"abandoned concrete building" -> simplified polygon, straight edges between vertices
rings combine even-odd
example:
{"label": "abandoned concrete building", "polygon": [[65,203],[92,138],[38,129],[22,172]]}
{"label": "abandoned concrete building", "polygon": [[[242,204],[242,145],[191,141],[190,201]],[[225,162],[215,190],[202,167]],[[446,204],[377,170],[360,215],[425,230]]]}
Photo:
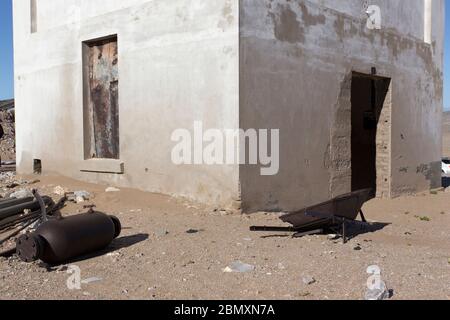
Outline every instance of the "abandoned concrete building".
{"label": "abandoned concrete building", "polygon": [[[378,197],[392,197],[419,192],[440,186],[441,130],[440,124],[442,119],[444,0],[344,0],[88,0],[14,0],[15,85],[17,140],[17,163],[19,173],[55,173],[83,180],[189,198],[222,208],[239,206],[246,212],[261,210],[296,210],[360,188],[374,188]],[[279,173],[271,176],[260,175],[260,166],[240,164],[216,165],[175,165],[171,159],[172,133],[179,128],[191,129],[197,120],[206,128],[227,129],[279,129]]]}

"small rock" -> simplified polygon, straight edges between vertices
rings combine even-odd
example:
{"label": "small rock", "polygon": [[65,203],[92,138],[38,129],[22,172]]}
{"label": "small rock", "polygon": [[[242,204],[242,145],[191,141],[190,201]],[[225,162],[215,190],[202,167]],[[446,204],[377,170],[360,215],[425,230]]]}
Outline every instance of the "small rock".
{"label": "small rock", "polygon": [[60,186],[56,186],[54,189],[53,193],[57,195],[63,197],[61,196],[65,196],[66,192],[66,190],[62,187]]}
{"label": "small rock", "polygon": [[335,234],[331,234],[327,236],[328,240],[333,241],[333,240],[337,240],[341,237],[339,235]]}
{"label": "small rock", "polygon": [[120,192],[121,190],[117,188],[113,187],[109,187],[107,188],[106,188],[105,192],[109,193],[116,192]]}
{"label": "small rock", "polygon": [[316,281],[313,277],[309,276],[306,276],[302,278],[303,283],[306,285],[311,285],[315,283],[316,283]]}
{"label": "small rock", "polygon": [[194,229],[190,229],[185,232],[188,234],[194,234],[199,233],[199,230]]}
{"label": "small rock", "polygon": [[298,294],[300,295],[298,296],[305,298],[303,297],[307,297],[311,295],[311,293],[309,292],[302,292]]}
{"label": "small rock", "polygon": [[357,251],[361,251],[362,249],[363,248],[359,245],[358,244],[355,248],[354,246],[354,250]]}
{"label": "small rock", "polygon": [[235,261],[237,262],[234,262],[229,266],[224,269],[223,270],[224,273],[244,273],[251,272],[255,270],[255,266],[243,263],[239,261]]}
{"label": "small rock", "polygon": [[10,198],[22,199],[30,197],[33,197],[33,195],[31,191],[26,189],[22,189],[15,192],[10,195]]}
{"label": "small rock", "polygon": [[8,189],[13,189],[20,186],[18,183],[14,182],[15,183],[12,183],[8,185],[7,186]]}
{"label": "small rock", "polygon": [[117,257],[121,255],[121,253],[119,252],[111,252],[106,255],[108,257]]}
{"label": "small rock", "polygon": [[75,191],[74,194],[75,198],[75,202],[78,203],[82,203],[82,202],[90,200],[91,196],[89,192],[85,191]]}
{"label": "small rock", "polygon": [[68,270],[68,266],[64,265],[65,266],[61,266],[56,269],[57,274],[58,273],[62,272],[66,272]]}

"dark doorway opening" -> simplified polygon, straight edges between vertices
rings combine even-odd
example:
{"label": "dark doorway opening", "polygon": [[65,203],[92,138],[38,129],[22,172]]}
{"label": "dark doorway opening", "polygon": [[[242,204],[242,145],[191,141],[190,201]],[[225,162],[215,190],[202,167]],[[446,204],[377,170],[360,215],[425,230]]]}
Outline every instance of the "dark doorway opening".
{"label": "dark doorway opening", "polygon": [[352,166],[352,191],[368,188],[373,189],[373,196],[380,195],[381,191],[377,189],[389,184],[390,152],[390,133],[391,127],[390,114],[390,99],[387,99],[390,86],[390,79],[357,73],[353,73],[352,78],[351,101],[351,121],[352,125],[351,142]]}
{"label": "dark doorway opening", "polygon": [[39,159],[34,159],[33,162],[33,170],[34,174],[38,175],[42,174],[42,161]]}

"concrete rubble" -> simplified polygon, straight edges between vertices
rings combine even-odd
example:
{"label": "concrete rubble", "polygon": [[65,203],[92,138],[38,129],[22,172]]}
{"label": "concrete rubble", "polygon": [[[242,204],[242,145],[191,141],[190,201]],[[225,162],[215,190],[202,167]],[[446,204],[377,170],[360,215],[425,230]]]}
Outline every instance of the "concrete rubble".
{"label": "concrete rubble", "polygon": [[7,163],[16,160],[15,153],[16,153],[15,136],[16,135],[15,128],[15,115],[14,100],[9,100],[5,101],[0,101],[0,162]]}

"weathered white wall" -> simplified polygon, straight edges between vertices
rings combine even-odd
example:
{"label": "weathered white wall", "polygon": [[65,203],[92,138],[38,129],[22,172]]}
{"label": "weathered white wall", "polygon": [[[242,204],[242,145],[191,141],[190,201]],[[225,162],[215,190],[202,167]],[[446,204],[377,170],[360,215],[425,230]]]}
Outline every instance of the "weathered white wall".
{"label": "weathered white wall", "polygon": [[[30,0],[14,0],[18,170],[22,173],[31,173],[33,158],[42,159],[44,172],[56,172],[77,178],[193,198],[205,202],[226,206],[239,199],[241,189],[244,209],[251,211],[259,209],[294,209],[318,202],[349,189],[348,163],[339,161],[339,155],[347,153],[348,141],[338,136],[349,128],[339,126],[348,118],[348,89],[350,72],[370,73],[372,67],[376,67],[379,75],[392,79],[391,95],[392,103],[391,127],[390,192],[392,196],[428,189],[439,183],[441,146],[442,74],[444,15],[444,0],[432,0],[431,46],[425,43],[425,0],[372,0],[371,4],[380,5],[382,12],[382,30],[367,30],[364,0],[169,0],[37,0],[37,33],[30,34]],[[118,34],[121,160],[125,165],[124,175],[80,172],[86,165],[83,152],[83,120],[82,42],[113,34]],[[171,163],[171,133],[178,128],[191,128],[195,120],[202,120],[207,128],[246,128],[281,129],[280,174],[272,177],[261,177],[259,166],[176,166]]]}
{"label": "weathered white wall", "polygon": [[424,0],[375,0],[369,2],[381,8],[382,30],[370,30],[366,28],[367,17],[364,5],[368,1],[356,0],[337,1],[331,0],[243,0],[241,8],[240,121],[242,127],[281,128],[280,174],[272,177],[261,177],[256,167],[246,166],[241,167],[241,178],[243,207],[250,211],[261,209],[294,210],[328,199],[333,196],[351,191],[351,142],[348,134],[351,130],[350,113],[350,93],[352,71],[370,74],[372,67],[376,67],[378,75],[391,78],[392,124],[389,193],[394,196],[422,191],[439,185],[440,179],[442,92],[442,52],[444,21],[444,0],[433,0],[432,45],[424,43]]}
{"label": "weathered white wall", "polygon": [[[44,173],[53,172],[87,180],[193,198],[204,202],[227,206],[239,197],[238,166],[174,166],[171,161],[171,151],[174,144],[170,139],[173,130],[180,128],[192,129],[195,120],[202,120],[206,128],[238,129],[238,72],[239,68],[238,3],[233,0],[126,0],[37,0],[37,33],[30,34],[30,0],[15,0],[14,7],[16,91],[17,117],[17,151],[18,169],[20,173],[32,173],[32,159],[42,159]],[[82,42],[113,34],[118,34],[119,58],[119,91],[121,159],[125,166],[124,175],[87,173],[79,171],[86,167],[83,151],[83,119]]]}

